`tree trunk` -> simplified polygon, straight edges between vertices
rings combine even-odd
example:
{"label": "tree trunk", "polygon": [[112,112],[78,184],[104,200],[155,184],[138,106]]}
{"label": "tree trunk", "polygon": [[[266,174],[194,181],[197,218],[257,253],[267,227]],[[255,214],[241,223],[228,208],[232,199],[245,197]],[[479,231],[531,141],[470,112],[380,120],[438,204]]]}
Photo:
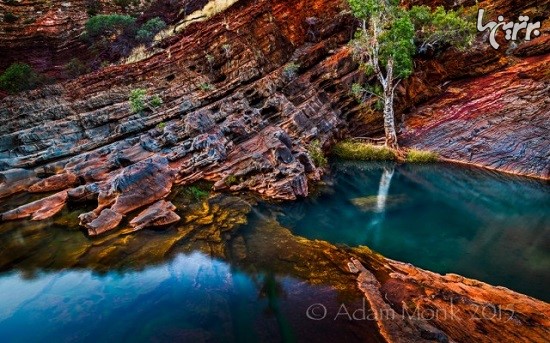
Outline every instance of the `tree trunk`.
{"label": "tree trunk", "polygon": [[385,143],[388,148],[398,149],[397,139],[395,125],[393,103],[394,96],[393,81],[393,59],[390,59],[387,64],[387,72],[386,81],[384,87],[384,114],[384,124],[386,143]]}

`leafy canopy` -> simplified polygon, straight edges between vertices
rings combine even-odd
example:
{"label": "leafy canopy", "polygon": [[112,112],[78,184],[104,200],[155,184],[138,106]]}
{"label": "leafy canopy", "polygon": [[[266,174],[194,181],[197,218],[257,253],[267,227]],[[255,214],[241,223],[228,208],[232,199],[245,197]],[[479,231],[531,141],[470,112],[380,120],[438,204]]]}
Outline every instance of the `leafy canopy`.
{"label": "leafy canopy", "polygon": [[11,93],[16,93],[21,91],[28,90],[35,88],[40,83],[41,79],[40,75],[35,72],[32,67],[27,64],[23,63],[13,63],[8,67],[2,75],[0,75],[0,88]]}
{"label": "leafy canopy", "polygon": [[137,32],[136,36],[136,40],[147,43],[153,40],[154,37],[157,33],[166,28],[166,24],[160,17],[156,17],[149,20],[142,25]]}
{"label": "leafy canopy", "polygon": [[463,10],[453,11],[454,10],[447,11],[441,6],[437,7],[433,13],[430,8],[426,6],[413,6],[409,12],[409,16],[416,30],[415,41],[419,47],[418,50],[423,53],[429,48],[437,48],[446,45],[452,45],[461,50],[466,48],[472,44],[476,31],[474,21],[465,20],[462,15]]}
{"label": "leafy canopy", "polygon": [[128,15],[112,14],[107,15],[97,15],[92,17],[86,22],[85,27],[87,35],[91,38],[94,39],[107,37],[114,34],[118,32],[122,32],[131,31],[135,29],[135,25],[136,19]]}
{"label": "leafy canopy", "polygon": [[[442,7],[437,7],[433,12],[428,6],[413,6],[409,11],[399,5],[400,0],[348,0],[351,9],[354,16],[361,20],[363,25],[357,32],[352,44],[359,55],[367,53],[370,57],[360,59],[362,69],[368,74],[375,72],[377,68],[386,66],[389,60],[393,61],[394,74],[395,78],[406,78],[413,72],[413,57],[416,52],[424,52],[429,48],[435,49],[447,45],[452,45],[462,49],[468,47],[472,42],[475,35],[475,24],[466,20],[461,17],[460,11],[447,11]],[[376,59],[371,58],[376,53]]]}

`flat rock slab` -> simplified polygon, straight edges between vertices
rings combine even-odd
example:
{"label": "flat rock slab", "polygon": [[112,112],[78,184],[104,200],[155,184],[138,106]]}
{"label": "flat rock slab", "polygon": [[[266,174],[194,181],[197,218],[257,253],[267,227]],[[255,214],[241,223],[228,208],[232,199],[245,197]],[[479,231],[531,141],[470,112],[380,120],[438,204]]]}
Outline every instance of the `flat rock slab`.
{"label": "flat rock slab", "polygon": [[161,200],[144,210],[129,223],[134,229],[135,231],[140,230],[147,227],[156,227],[168,225],[172,224],[179,221],[181,218],[173,211],[177,208],[172,203],[164,200]]}
{"label": "flat rock slab", "polygon": [[96,218],[89,223],[87,223],[84,225],[88,230],[88,234],[91,236],[95,236],[116,228],[119,225],[123,218],[123,215],[114,211],[110,209],[104,209],[97,218]]}
{"label": "flat rock slab", "polygon": [[5,221],[10,220],[24,219],[29,217],[33,220],[42,220],[50,218],[61,211],[66,203],[68,196],[66,191],[63,191],[50,196],[30,203],[6,212],[1,215],[1,219]]}

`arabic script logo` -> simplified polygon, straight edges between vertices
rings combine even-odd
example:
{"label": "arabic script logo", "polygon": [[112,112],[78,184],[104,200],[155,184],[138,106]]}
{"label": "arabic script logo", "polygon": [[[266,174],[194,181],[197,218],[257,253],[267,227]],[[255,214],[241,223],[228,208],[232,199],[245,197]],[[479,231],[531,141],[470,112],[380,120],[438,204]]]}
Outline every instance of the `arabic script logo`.
{"label": "arabic script logo", "polygon": [[483,18],[485,13],[485,9],[479,9],[477,21],[477,30],[482,33],[488,29],[490,31],[489,42],[494,49],[499,49],[500,45],[496,40],[496,36],[500,28],[505,32],[505,39],[508,41],[517,41],[519,33],[523,30],[525,30],[525,35],[524,37],[525,41],[531,41],[532,36],[536,37],[540,35],[541,22],[529,22],[529,16],[518,16],[518,22],[505,22],[502,15],[497,18],[498,22],[493,21],[483,24]]}

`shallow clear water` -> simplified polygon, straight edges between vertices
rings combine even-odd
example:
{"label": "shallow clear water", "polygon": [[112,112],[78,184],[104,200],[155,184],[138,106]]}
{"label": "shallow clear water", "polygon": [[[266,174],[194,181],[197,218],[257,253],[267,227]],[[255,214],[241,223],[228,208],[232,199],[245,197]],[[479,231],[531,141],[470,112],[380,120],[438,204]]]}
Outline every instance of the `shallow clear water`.
{"label": "shallow clear water", "polygon": [[510,176],[473,168],[440,164],[420,166],[371,163],[341,162],[333,165],[334,180],[313,197],[292,203],[268,206],[268,210],[279,213],[277,217],[283,226],[291,228],[296,235],[354,246],[365,245],[387,257],[441,273],[455,273],[505,287],[545,300],[550,301],[550,203],[550,185],[546,182]]}
{"label": "shallow clear water", "polygon": [[[312,239],[351,246],[366,245],[388,257],[442,273],[452,272],[510,288],[548,301],[550,297],[545,287],[550,281],[550,191],[548,183],[507,176],[477,169],[441,165],[421,166],[339,162],[333,165],[328,184],[319,188],[312,197],[289,203],[258,203],[254,198],[218,195],[201,202],[191,203],[177,189],[171,196],[183,221],[168,229],[133,232],[122,229],[91,240],[79,229],[77,217],[84,209],[67,208],[61,215],[44,222],[20,221],[0,224],[0,342],[126,341],[130,342],[171,341],[208,342],[233,341],[360,341],[377,342],[380,338],[372,322],[334,319],[342,303],[351,311],[362,307],[362,298],[353,275],[342,271],[339,266],[346,263],[332,245]],[[319,321],[309,319],[305,312],[316,302],[327,307],[327,317]],[[0,205],[9,208],[25,201],[24,196],[18,196]]]}

